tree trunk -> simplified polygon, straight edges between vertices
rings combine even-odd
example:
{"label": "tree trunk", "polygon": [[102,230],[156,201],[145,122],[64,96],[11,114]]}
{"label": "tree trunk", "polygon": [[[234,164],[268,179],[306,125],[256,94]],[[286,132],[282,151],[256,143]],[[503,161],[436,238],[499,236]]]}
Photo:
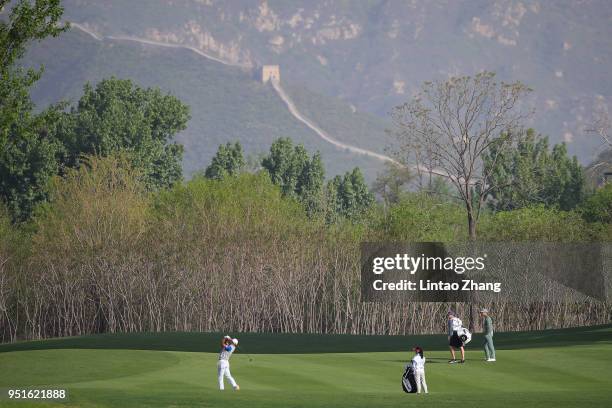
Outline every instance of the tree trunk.
{"label": "tree trunk", "polygon": [[473,298],[469,305],[469,321],[468,330],[473,333],[475,332],[476,326],[476,318],[477,320],[476,308]]}
{"label": "tree trunk", "polygon": [[469,239],[471,240],[475,240],[476,238],[476,221],[473,215],[472,209],[468,207],[468,215],[467,213],[468,219],[468,225]]}
{"label": "tree trunk", "polygon": [[[472,241],[476,240],[476,221],[473,212],[473,208],[470,201],[467,205],[468,227],[469,235],[469,239]],[[476,327],[476,309],[474,296],[473,292],[470,293],[469,314],[469,323],[468,330],[473,333]]]}

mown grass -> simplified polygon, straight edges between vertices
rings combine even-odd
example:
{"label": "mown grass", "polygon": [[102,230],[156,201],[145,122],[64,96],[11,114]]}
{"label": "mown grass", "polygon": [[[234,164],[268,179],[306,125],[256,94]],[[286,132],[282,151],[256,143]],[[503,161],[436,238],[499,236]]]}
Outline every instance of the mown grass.
{"label": "mown grass", "polygon": [[[239,336],[242,342],[241,347],[252,354],[294,354],[317,353],[352,353],[386,351],[405,351],[418,344],[429,350],[447,350],[447,341],[445,335],[382,336],[297,334],[260,333],[233,334]],[[171,332],[161,333],[132,333],[106,334],[0,344],[0,352],[53,349],[116,349],[200,352],[217,352],[219,340],[225,333]],[[501,349],[513,349],[588,345],[600,342],[607,344],[612,342],[612,324],[603,326],[581,327],[565,329],[518,332],[496,333],[495,338],[496,346]],[[477,333],[467,349],[477,349],[482,342],[482,335]]]}
{"label": "mown grass", "polygon": [[[497,334],[498,361],[493,364],[484,362],[478,336],[469,344],[466,365],[448,365],[444,336],[348,336],[249,334],[238,335],[244,348],[233,356],[231,363],[232,372],[242,388],[239,392],[216,390],[216,364],[219,334],[180,333],[113,335],[93,336],[11,344],[0,346],[0,390],[12,387],[66,388],[70,399],[58,405],[92,407],[170,406],[279,407],[319,407],[336,406],[357,407],[414,405],[433,406],[544,407],[607,406],[612,394],[608,381],[612,372],[612,325],[589,328]],[[426,348],[429,395],[406,395],[401,390],[400,379],[404,364],[412,356],[408,349],[417,342]],[[13,404],[2,397],[0,406]],[[31,403],[17,402],[14,406],[27,406]],[[40,401],[31,406],[45,406]],[[244,354],[249,351],[251,360]]]}

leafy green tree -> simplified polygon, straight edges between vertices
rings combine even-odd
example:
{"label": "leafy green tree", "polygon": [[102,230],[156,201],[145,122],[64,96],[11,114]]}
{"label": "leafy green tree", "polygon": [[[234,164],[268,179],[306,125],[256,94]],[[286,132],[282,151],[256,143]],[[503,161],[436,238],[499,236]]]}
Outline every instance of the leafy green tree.
{"label": "leafy green tree", "polygon": [[28,218],[37,204],[47,198],[48,194],[47,184],[50,178],[57,173],[58,167],[56,159],[57,154],[61,147],[55,140],[48,138],[44,128],[46,114],[38,115],[26,114],[22,122],[16,123],[12,126],[7,138],[0,143],[0,197],[5,201],[14,221],[22,221]]}
{"label": "leafy green tree", "polygon": [[303,203],[309,215],[319,212],[322,208],[322,194],[324,178],[324,169],[319,152],[310,157],[302,145],[294,145],[290,138],[278,138],[271,146],[269,154],[262,159],[262,167],[268,172],[273,183],[280,187],[283,195],[296,198]]}
{"label": "leafy green tree", "polygon": [[358,220],[365,212],[371,208],[375,201],[374,195],[369,190],[360,169],[356,167],[351,171],[346,173],[342,176],[337,175],[326,184],[327,219],[328,222],[332,222],[338,218],[343,217],[352,220]]}
{"label": "leafy green tree", "polygon": [[308,160],[308,154],[302,145],[294,146],[291,138],[279,138],[272,143],[269,154],[262,159],[262,167],[267,170],[273,183],[279,186],[283,194],[287,196],[297,196],[298,184],[298,180]]}
{"label": "leafy green tree", "polygon": [[323,191],[324,180],[325,176],[323,163],[319,152],[316,152],[305,164],[298,180],[297,192],[300,200],[304,206],[308,215],[311,216],[322,211],[324,198]]}
{"label": "leafy green tree", "polygon": [[423,191],[403,194],[398,202],[390,207],[388,211],[380,219],[375,221],[373,240],[418,241],[431,241],[448,242],[465,240],[467,236],[464,226],[464,210],[458,201],[447,201],[438,196],[433,196]]}
{"label": "leafy green tree", "polygon": [[603,187],[599,189],[581,205],[580,211],[584,219],[590,222],[596,222],[608,224],[612,224],[612,183],[606,183]]}
{"label": "leafy green tree", "polygon": [[372,190],[381,197],[387,206],[398,202],[400,198],[401,193],[405,192],[408,185],[413,179],[413,175],[407,167],[387,162],[385,164],[385,168],[377,177],[372,186]]}
{"label": "leafy green tree", "polygon": [[181,164],[183,149],[182,145],[170,142],[174,136],[185,127],[190,117],[188,107],[177,98],[168,94],[164,94],[157,88],[141,88],[128,80],[112,78],[100,81],[95,88],[86,83],[84,93],[77,104],[63,118],[55,136],[65,144],[65,155],[63,160],[67,166],[76,166],[82,154],[94,154],[105,156],[118,152],[127,152],[131,157],[133,166],[142,171],[144,181],[149,190],[170,186],[182,178],[182,169]]}
{"label": "leafy green tree", "polygon": [[[30,98],[29,89],[41,76],[43,68],[25,70],[18,66],[18,62],[23,56],[29,43],[51,36],[57,36],[69,27],[59,24],[63,11],[59,0],[43,0],[29,1],[23,0],[14,4],[7,20],[0,20],[0,200],[5,201],[14,222],[27,219],[36,204],[47,197],[47,186],[49,178],[57,172],[56,156],[60,145],[48,137],[50,127],[54,126],[51,120],[57,117],[57,107],[52,107],[39,114],[34,113],[34,106]],[[0,0],[0,9],[7,7],[9,0]]]}
{"label": "leafy green tree", "polygon": [[576,211],[563,211],[556,208],[546,208],[543,204],[509,211],[501,211],[486,217],[481,227],[480,238],[484,240],[499,241],[527,241],[574,242],[584,242],[592,239],[591,231],[585,222]]}
{"label": "leafy green tree", "polygon": [[[2,52],[0,62],[0,69],[3,73],[7,71],[14,73],[23,73],[20,69],[15,67],[15,62],[22,58],[29,43],[34,40],[41,40],[49,36],[56,36],[68,29],[68,25],[59,25],[63,12],[60,0],[21,0],[12,7],[8,21],[0,20],[0,48]],[[0,0],[0,11],[6,8],[10,0]]]}
{"label": "leafy green tree", "polygon": [[433,176],[426,185],[422,187],[422,191],[428,194],[428,195],[437,197],[443,201],[447,201],[460,200],[460,197],[453,191],[452,186],[447,181],[447,179],[441,176]]}
{"label": "leafy green tree", "polygon": [[[252,243],[256,241],[263,242],[267,245],[275,245],[267,239],[276,234],[280,237],[286,232],[311,226],[303,207],[298,201],[284,198],[278,186],[274,185],[264,171],[255,174],[243,173],[216,181],[202,177],[195,177],[185,183],[178,183],[170,189],[160,190],[154,194],[153,213],[156,218],[163,221],[153,228],[163,229],[174,224],[175,232],[159,232],[161,236],[177,236],[171,242],[176,243],[177,249],[171,253],[189,250],[190,246],[184,242],[204,242],[206,236],[231,237],[238,243],[248,241]],[[227,244],[229,240],[218,240]],[[184,259],[189,259],[187,253]]]}
{"label": "leafy green tree", "polygon": [[582,201],[584,194],[585,179],[582,168],[575,156],[570,158],[565,144],[558,144],[549,149],[548,138],[537,135],[533,129],[529,129],[518,138],[518,142],[511,146],[493,145],[488,153],[484,157],[485,171],[490,173],[492,183],[500,187],[491,192],[489,204],[492,209],[499,211],[512,210],[539,204],[549,207],[558,207],[563,210],[568,210],[574,208]]}
{"label": "leafy green tree", "polygon": [[235,176],[239,174],[246,164],[243,154],[242,146],[238,141],[232,145],[229,141],[226,145],[220,145],[210,165],[206,169],[204,174],[206,178],[219,180],[227,176]]}
{"label": "leafy green tree", "polygon": [[359,168],[355,167],[350,173],[350,175],[348,178],[354,194],[355,208],[356,212],[359,213],[368,209],[374,204],[375,200],[373,194],[370,192],[366,182],[365,181],[363,174]]}

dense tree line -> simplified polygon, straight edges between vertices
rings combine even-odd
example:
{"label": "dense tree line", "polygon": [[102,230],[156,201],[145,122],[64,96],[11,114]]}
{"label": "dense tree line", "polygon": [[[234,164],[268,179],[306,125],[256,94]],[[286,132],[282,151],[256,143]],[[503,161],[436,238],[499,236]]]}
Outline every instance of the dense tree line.
{"label": "dense tree line", "polygon": [[[30,89],[42,75],[44,68],[24,70],[19,64],[30,42],[58,35],[70,27],[60,23],[63,12],[60,0],[22,0],[12,5],[8,19],[0,19],[0,200],[5,203],[14,221],[26,221],[38,204],[47,200],[49,181],[53,176],[79,166],[81,155],[91,154],[106,155],[121,151],[129,155],[132,162],[142,170],[141,176],[149,189],[168,187],[182,178],[182,146],[171,142],[176,133],[184,129],[189,118],[189,108],[176,98],[153,88],[143,89],[129,81],[112,78],[102,81],[95,86],[85,84],[83,95],[75,106],[70,107],[64,102],[48,107],[37,113],[30,97]],[[9,0],[0,0],[0,10],[9,6]]]}
{"label": "dense tree line", "polygon": [[[311,218],[322,217],[331,223],[343,219],[358,221],[364,213],[371,209],[375,201],[375,197],[369,189],[359,168],[355,168],[342,176],[338,175],[325,184],[325,172],[321,157],[318,152],[311,156],[302,145],[294,145],[290,138],[280,138],[272,143],[269,153],[263,157],[260,164],[262,169],[267,172],[272,182],[279,187],[284,197],[293,198],[300,202]],[[211,163],[204,172],[204,176],[210,179],[218,180],[240,174],[244,170],[245,162],[240,143],[236,142],[232,144],[220,145]]]}
{"label": "dense tree line", "polygon": [[[63,12],[59,0],[46,0],[33,3],[23,1],[13,5],[9,18],[0,20],[0,199],[6,202],[15,219],[26,219],[35,205],[46,198],[45,185],[51,175],[57,172],[57,164],[55,157],[58,147],[58,142],[47,137],[47,129],[53,126],[58,114],[58,108],[53,106],[36,113],[28,90],[42,75],[42,68],[25,70],[18,63],[25,53],[28,43],[41,40],[49,36],[57,36],[68,27],[59,23]],[[8,7],[10,0],[0,0],[0,10]]]}
{"label": "dense tree line", "polygon": [[[50,189],[50,203],[38,208],[27,229],[12,224],[5,209],[0,220],[0,331],[3,341],[106,332],[180,330],[220,330],[382,334],[402,334],[414,332],[439,332],[444,330],[444,311],[452,306],[467,314],[466,305],[435,303],[365,303],[360,301],[359,244],[363,241],[454,241],[467,239],[461,205],[423,193],[407,193],[390,209],[375,208],[357,223],[346,221],[330,224],[323,218],[311,218],[299,200],[285,196],[266,171],[213,180],[202,177],[151,193],[128,156],[89,157],[84,165],[53,178]],[[610,241],[610,224],[588,223],[578,211],[564,211],[540,206],[488,214],[481,219],[481,240]],[[556,304],[496,304],[498,330],[522,330],[609,322],[611,310],[608,304],[596,301],[569,303],[560,298]]]}
{"label": "dense tree line", "polygon": [[67,169],[80,167],[82,155],[95,154],[103,156],[119,152],[124,152],[141,171],[141,177],[149,190],[171,186],[182,178],[182,145],[170,142],[174,135],[185,127],[189,118],[188,107],[172,96],[163,94],[157,89],[143,89],[129,81],[112,78],[100,82],[94,87],[86,83],[84,93],[76,105],[67,110],[62,110],[59,104],[38,115],[31,126],[35,126],[33,139],[24,139],[24,134],[9,134],[0,149],[0,198],[6,202],[15,221],[24,221],[29,217],[36,206],[48,198],[48,182],[52,176],[64,174]]}
{"label": "dense tree line", "polygon": [[488,203],[495,210],[509,210],[537,204],[569,210],[574,208],[582,202],[585,192],[585,180],[582,168],[575,157],[569,157],[566,145],[562,144],[554,145],[550,150],[548,138],[536,134],[533,129],[529,129],[517,136],[516,145],[509,149],[494,145],[485,156],[485,167],[490,169],[492,181],[501,188],[491,191]]}

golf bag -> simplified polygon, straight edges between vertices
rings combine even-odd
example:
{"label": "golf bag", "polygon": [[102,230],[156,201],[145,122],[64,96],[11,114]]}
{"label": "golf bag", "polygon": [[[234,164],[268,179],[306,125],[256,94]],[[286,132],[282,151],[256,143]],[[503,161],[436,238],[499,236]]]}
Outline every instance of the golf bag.
{"label": "golf bag", "polygon": [[464,345],[470,342],[472,337],[472,336],[471,332],[467,329],[463,327],[461,329],[457,331],[457,335]]}
{"label": "golf bag", "polygon": [[413,368],[411,363],[405,366],[405,370],[402,376],[402,386],[403,390],[407,393],[417,393],[417,387],[416,383]]}

